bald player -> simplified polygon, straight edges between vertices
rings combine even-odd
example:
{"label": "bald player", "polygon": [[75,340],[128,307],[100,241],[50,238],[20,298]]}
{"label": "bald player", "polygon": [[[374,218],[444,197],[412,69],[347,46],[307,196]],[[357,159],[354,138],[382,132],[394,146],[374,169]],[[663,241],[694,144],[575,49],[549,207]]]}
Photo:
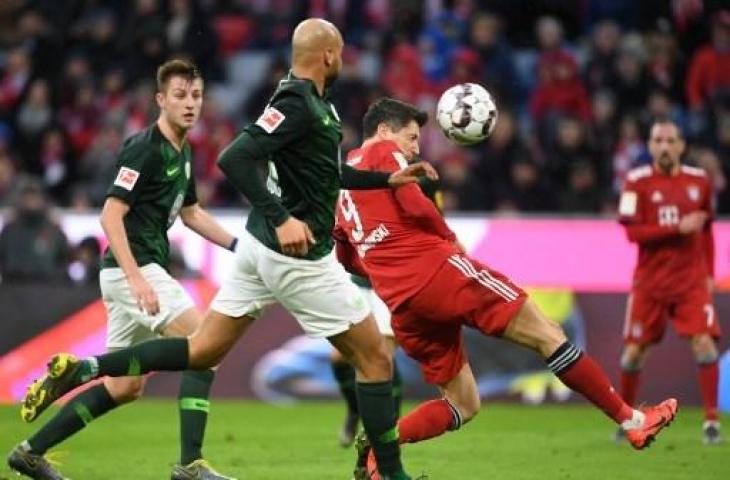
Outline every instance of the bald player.
{"label": "bald player", "polygon": [[292,69],[280,82],[263,113],[222,152],[218,164],[232,184],[246,197],[253,207],[238,246],[233,269],[215,297],[199,330],[188,338],[168,338],[153,340],[125,349],[80,361],[61,353],[51,360],[51,365],[62,365],[41,379],[41,410],[65,393],[99,376],[125,376],[163,370],[205,369],[218,364],[248,328],[270,305],[279,302],[295,317],[309,337],[327,338],[356,369],[357,393],[362,423],[374,450],[379,472],[383,479],[411,479],[402,468],[392,393],[392,361],[367,302],[336,259],[332,236],[336,201],[341,188],[352,190],[398,187],[418,180],[420,174],[435,179],[436,173],[428,164],[416,163],[394,173],[356,170],[340,161],[341,126],[339,117],[326,92],[341,70],[343,42],[340,33],[330,22],[309,18],[298,25],[292,37]]}

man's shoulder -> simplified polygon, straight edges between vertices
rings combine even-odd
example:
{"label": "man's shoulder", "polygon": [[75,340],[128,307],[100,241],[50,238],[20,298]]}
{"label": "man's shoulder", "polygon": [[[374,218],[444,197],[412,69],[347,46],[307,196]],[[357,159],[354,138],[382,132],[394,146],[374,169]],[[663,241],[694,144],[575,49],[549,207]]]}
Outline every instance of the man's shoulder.
{"label": "man's shoulder", "polygon": [[627,185],[637,186],[650,180],[654,175],[654,170],[652,165],[642,165],[644,166],[637,167],[631,170],[627,173],[626,178]]}
{"label": "man's shoulder", "polygon": [[407,159],[402,153],[395,142],[387,140],[383,140],[373,144],[363,151],[365,162],[370,165],[387,166],[392,162],[395,162],[401,169],[406,167],[408,163]]}
{"label": "man's shoulder", "polygon": [[681,165],[680,169],[681,173],[688,177],[695,178],[701,178],[706,179],[708,178],[707,173],[704,169],[687,165]]}
{"label": "man's shoulder", "polygon": [[122,146],[120,154],[134,154],[134,155],[159,153],[160,139],[156,134],[154,126],[150,126],[132,135],[125,140]]}

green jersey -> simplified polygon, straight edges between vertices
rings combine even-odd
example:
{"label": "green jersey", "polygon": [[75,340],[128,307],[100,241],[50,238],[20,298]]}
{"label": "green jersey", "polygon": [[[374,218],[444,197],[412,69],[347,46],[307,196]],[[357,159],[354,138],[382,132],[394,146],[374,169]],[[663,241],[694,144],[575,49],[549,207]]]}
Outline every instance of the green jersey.
{"label": "green jersey", "polygon": [[[313,82],[289,75],[281,80],[266,109],[256,122],[247,126],[239,139],[244,142],[251,142],[267,159],[266,186],[269,192],[279,199],[286,212],[309,225],[316,241],[305,258],[312,259],[321,258],[333,249],[331,234],[334,223],[334,209],[340,188],[339,163],[341,132],[340,120],[333,105],[327,98],[319,95]],[[248,218],[246,229],[271,250],[280,251],[275,231],[277,224],[255,205]]]}
{"label": "green jersey", "polygon": [[[169,261],[169,241],[166,232],[173,224],[183,206],[190,206],[197,202],[195,186],[192,176],[191,149],[186,142],[180,152],[164,137],[156,124],[127,139],[118,157],[118,173],[114,182],[107,192],[107,196],[116,197],[128,204],[130,208],[124,219],[125,230],[131,251],[139,266],[155,262],[166,269]],[[106,250],[102,263],[102,268],[112,268],[118,265],[110,249]]]}

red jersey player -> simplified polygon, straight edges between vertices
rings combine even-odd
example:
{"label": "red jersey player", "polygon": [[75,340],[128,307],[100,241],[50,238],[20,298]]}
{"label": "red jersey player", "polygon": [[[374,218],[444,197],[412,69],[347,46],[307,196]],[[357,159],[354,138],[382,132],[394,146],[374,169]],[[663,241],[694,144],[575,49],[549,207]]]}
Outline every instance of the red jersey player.
{"label": "red jersey player", "polygon": [[[531,349],[543,357],[552,371],[569,387],[581,393],[625,429],[632,445],[638,449],[644,448],[660,430],[671,422],[677,411],[676,399],[666,400],[657,406],[634,410],[615,392],[604,372],[589,356],[570,343],[560,327],[543,315],[523,290],[504,276],[467,255],[437,210],[415,184],[395,190],[341,191],[335,233],[338,256],[347,269],[369,277],[375,290],[391,310],[393,331],[402,348],[420,364],[426,381],[438,385],[444,398],[423,403],[398,422],[400,442],[417,442],[457,429],[476,415],[480,407],[479,390],[466,357],[461,330],[464,325],[477,329],[486,335],[500,336]],[[370,106],[363,120],[364,144],[348,155],[348,163],[356,168],[367,170],[397,171],[418,155],[419,129],[428,119],[425,113],[408,104],[385,97]],[[372,455],[365,463],[367,447],[362,438],[356,478],[377,478]]]}
{"label": "red jersey player", "polygon": [[720,330],[711,298],[714,252],[711,224],[712,208],[710,183],[703,170],[680,165],[680,157],[684,149],[684,143],[677,125],[669,121],[659,121],[652,126],[648,146],[654,163],[630,171],[619,205],[619,219],[626,229],[630,241],[639,244],[639,258],[628,303],[623,335],[625,344],[621,360],[621,389],[624,400],[633,406],[636,400],[640,373],[651,345],[660,341],[670,318],[678,335],[691,340],[692,350],[699,368],[700,387],[705,416],[704,439],[706,443],[720,443],[717,401],[718,393],[718,350],[716,344]]}

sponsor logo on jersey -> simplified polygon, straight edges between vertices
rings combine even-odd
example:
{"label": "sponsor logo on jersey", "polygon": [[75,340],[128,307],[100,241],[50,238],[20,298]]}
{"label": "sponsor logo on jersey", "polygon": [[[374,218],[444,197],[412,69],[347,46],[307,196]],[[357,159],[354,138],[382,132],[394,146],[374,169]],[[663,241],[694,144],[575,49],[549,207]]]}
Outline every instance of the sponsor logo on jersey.
{"label": "sponsor logo on jersey", "polygon": [[621,196],[619,206],[619,211],[620,215],[627,216],[632,216],[636,213],[637,203],[637,193],[632,191],[625,191]]}
{"label": "sponsor logo on jersey", "polygon": [[363,242],[357,245],[357,251],[360,257],[364,257],[368,250],[372,248],[384,240],[390,233],[386,226],[381,222],[376,228],[371,231],[363,241]]}
{"label": "sponsor logo on jersey", "polygon": [[175,165],[167,167],[166,172],[167,177],[171,177],[176,175],[179,171],[180,170],[180,166],[178,165]]}
{"label": "sponsor logo on jersey", "polygon": [[131,169],[127,167],[121,167],[115,180],[114,185],[125,189],[131,191],[134,187],[140,175],[138,171]]}
{"label": "sponsor logo on jersey", "polygon": [[190,179],[191,175],[191,166],[189,161],[188,160],[185,164],[185,170],[186,178],[189,179]]}
{"label": "sponsor logo on jersey", "polygon": [[663,196],[661,192],[659,191],[654,191],[651,197],[651,201],[654,203],[659,203],[663,201]]}
{"label": "sponsor logo on jersey", "polygon": [[695,185],[692,185],[687,187],[687,193],[690,200],[695,202],[699,200],[700,198],[700,191],[699,187]]}
{"label": "sponsor logo on jersey", "polygon": [[339,122],[341,121],[339,116],[334,105],[332,104],[330,104],[331,109],[334,116],[337,122]]}
{"label": "sponsor logo on jersey", "polygon": [[256,122],[256,126],[257,125],[262,128],[265,132],[270,134],[276,130],[286,118],[285,115],[275,108],[270,106],[268,106],[261,115]]}

